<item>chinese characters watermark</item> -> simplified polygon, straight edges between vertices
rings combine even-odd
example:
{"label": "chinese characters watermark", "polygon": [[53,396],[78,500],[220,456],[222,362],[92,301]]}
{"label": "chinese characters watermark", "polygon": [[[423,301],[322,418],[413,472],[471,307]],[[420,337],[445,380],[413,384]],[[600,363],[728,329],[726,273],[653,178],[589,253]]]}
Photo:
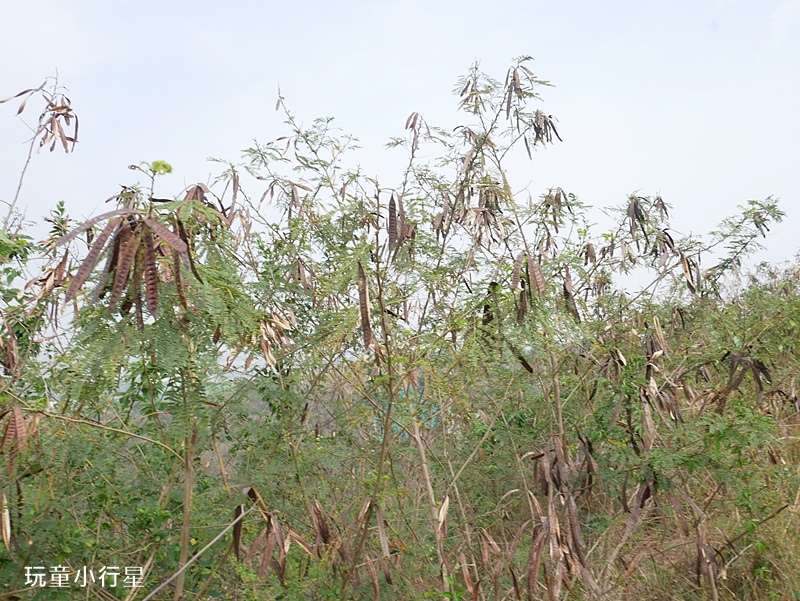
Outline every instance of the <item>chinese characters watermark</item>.
{"label": "chinese characters watermark", "polygon": [[25,566],[25,585],[32,588],[73,588],[84,588],[88,585],[95,583],[99,584],[102,588],[113,588],[121,586],[123,588],[142,588],[144,576],[142,567],[103,566],[96,570],[85,566],[73,572],[69,566],[58,565],[50,567],[38,566]]}

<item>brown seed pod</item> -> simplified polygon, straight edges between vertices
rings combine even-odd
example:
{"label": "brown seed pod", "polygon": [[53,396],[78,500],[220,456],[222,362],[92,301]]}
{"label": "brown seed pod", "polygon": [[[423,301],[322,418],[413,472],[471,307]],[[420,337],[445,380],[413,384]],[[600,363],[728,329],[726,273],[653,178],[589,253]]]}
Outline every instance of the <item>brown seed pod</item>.
{"label": "brown seed pod", "polygon": [[370,322],[370,307],[368,285],[365,272],[360,261],[358,262],[358,283],[359,305],[361,317],[361,324],[363,332],[364,345],[367,349],[371,347],[373,337]]}
{"label": "brown seed pod", "polygon": [[158,274],[153,237],[149,229],[144,232],[144,261],[145,293],[148,311],[155,317],[158,307]]}

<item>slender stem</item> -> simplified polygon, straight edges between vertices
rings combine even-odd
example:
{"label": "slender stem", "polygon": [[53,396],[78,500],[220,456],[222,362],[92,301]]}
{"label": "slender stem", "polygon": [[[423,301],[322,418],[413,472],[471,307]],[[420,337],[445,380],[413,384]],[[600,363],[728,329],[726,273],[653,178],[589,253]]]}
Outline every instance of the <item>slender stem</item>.
{"label": "slender stem", "polygon": [[145,597],[142,601],[149,601],[174,580],[184,573],[187,568],[191,565],[212,546],[218,541],[232,528],[259,505],[255,503],[248,510],[244,512],[229,524],[213,539],[195,555],[189,560],[174,574]]}
{"label": "slender stem", "polygon": [[170,447],[165,444],[150,438],[124,430],[107,426],[97,423],[80,419],[63,416],[40,410],[30,409],[22,407],[23,410],[29,411],[43,415],[52,418],[73,423],[81,424],[116,433],[121,434],[151,443],[164,449],[177,458],[183,460],[183,457]]}
{"label": "slender stem", "polygon": [[[444,587],[443,592],[448,592],[449,575],[445,561],[442,534],[439,524],[439,508],[437,505],[427,458],[419,427],[419,424],[415,414],[413,422],[413,437],[417,446],[419,455],[429,502],[433,527],[435,535],[437,557],[442,575],[442,582]],[[446,496],[446,494],[443,498],[443,503]]]}
{"label": "slender stem", "polygon": [[[183,521],[181,533],[181,545],[179,563],[179,567],[184,568],[188,558],[190,542],[191,516],[191,508],[193,492],[193,469],[194,449],[197,433],[197,427],[193,426],[191,434],[187,432],[184,468],[185,473],[184,480],[183,513]],[[176,580],[174,601],[180,601],[183,595],[183,591],[185,575],[185,571],[182,570]]]}
{"label": "slender stem", "polygon": [[32,154],[36,138],[35,134],[31,141],[25,163],[21,171],[16,191],[13,199],[9,206],[8,212],[3,223],[3,230],[5,231],[8,227],[10,221],[15,207],[18,201],[26,172],[32,158]]}
{"label": "slender stem", "polygon": [[211,436],[214,449],[217,458],[221,476],[224,486],[227,492],[229,497],[231,497],[231,488],[227,478],[224,462],[222,458],[218,443],[215,435],[212,431],[212,436]]}
{"label": "slender stem", "polygon": [[[359,526],[359,533],[350,566],[343,577],[341,593],[342,601],[346,600],[347,589],[353,574],[359,565],[359,560],[363,550],[369,530],[368,526],[373,510],[381,489],[385,465],[387,461],[392,438],[392,410],[395,398],[394,385],[395,379],[392,344],[384,299],[383,281],[381,277],[381,265],[377,259],[375,269],[378,292],[377,299],[381,315],[383,346],[386,355],[385,359],[387,378],[386,386],[388,399],[383,424],[383,436],[376,474],[376,479],[370,498],[368,507],[362,522]],[[376,248],[379,248],[378,232],[376,232]],[[380,214],[380,205],[378,200],[376,211]]]}

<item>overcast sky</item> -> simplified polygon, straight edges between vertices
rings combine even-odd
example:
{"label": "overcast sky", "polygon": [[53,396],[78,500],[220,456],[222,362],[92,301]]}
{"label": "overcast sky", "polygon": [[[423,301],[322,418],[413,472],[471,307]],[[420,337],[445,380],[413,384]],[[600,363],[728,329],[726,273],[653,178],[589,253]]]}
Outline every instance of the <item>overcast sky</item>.
{"label": "overcast sky", "polygon": [[[115,0],[84,1],[0,0],[0,97],[9,96],[58,72],[81,119],[80,141],[73,155],[42,152],[31,165],[19,205],[38,220],[59,200],[66,200],[71,217],[80,218],[108,209],[101,202],[137,179],[127,165],[161,158],[173,164],[176,173],[161,180],[160,194],[171,195],[219,170],[206,159],[212,156],[236,161],[254,138],[266,142],[287,132],[274,108],[279,84],[287,104],[302,121],[333,115],[339,127],[362,140],[359,162],[388,186],[399,184],[403,153],[382,149],[391,136],[401,136],[407,115],[418,110],[432,125],[456,123],[455,81],[477,59],[484,70],[502,81],[513,56],[532,55],[535,74],[556,86],[542,90],[544,111],[557,117],[564,142],[536,153],[533,161],[514,169],[512,187],[537,195],[557,185],[597,208],[621,202],[629,193],[660,194],[674,206],[676,232],[703,234],[747,199],[779,196],[788,219],[774,229],[759,260],[790,260],[800,248],[800,0],[530,1],[526,2],[424,1],[167,2]],[[0,105],[0,199],[11,200],[25,158],[28,129],[15,115],[16,105]]]}

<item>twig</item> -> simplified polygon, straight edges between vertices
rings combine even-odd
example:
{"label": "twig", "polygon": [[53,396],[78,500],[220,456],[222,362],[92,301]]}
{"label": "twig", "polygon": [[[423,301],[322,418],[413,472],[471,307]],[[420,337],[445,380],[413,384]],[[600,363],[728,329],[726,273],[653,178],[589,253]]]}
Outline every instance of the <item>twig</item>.
{"label": "twig", "polygon": [[6,230],[11,219],[15,207],[19,199],[24,178],[32,158],[32,154],[35,142],[36,142],[36,135],[31,140],[31,142],[25,163],[21,171],[14,197],[9,206],[8,212],[3,223],[3,230]]}
{"label": "twig", "polygon": [[37,413],[42,415],[64,421],[86,425],[139,439],[151,443],[164,449],[183,462],[183,457],[166,444],[160,442],[141,435],[136,434],[128,431],[110,427],[102,424],[75,418],[68,417],[50,413],[42,410],[32,409],[22,407],[22,409],[33,413]]}

